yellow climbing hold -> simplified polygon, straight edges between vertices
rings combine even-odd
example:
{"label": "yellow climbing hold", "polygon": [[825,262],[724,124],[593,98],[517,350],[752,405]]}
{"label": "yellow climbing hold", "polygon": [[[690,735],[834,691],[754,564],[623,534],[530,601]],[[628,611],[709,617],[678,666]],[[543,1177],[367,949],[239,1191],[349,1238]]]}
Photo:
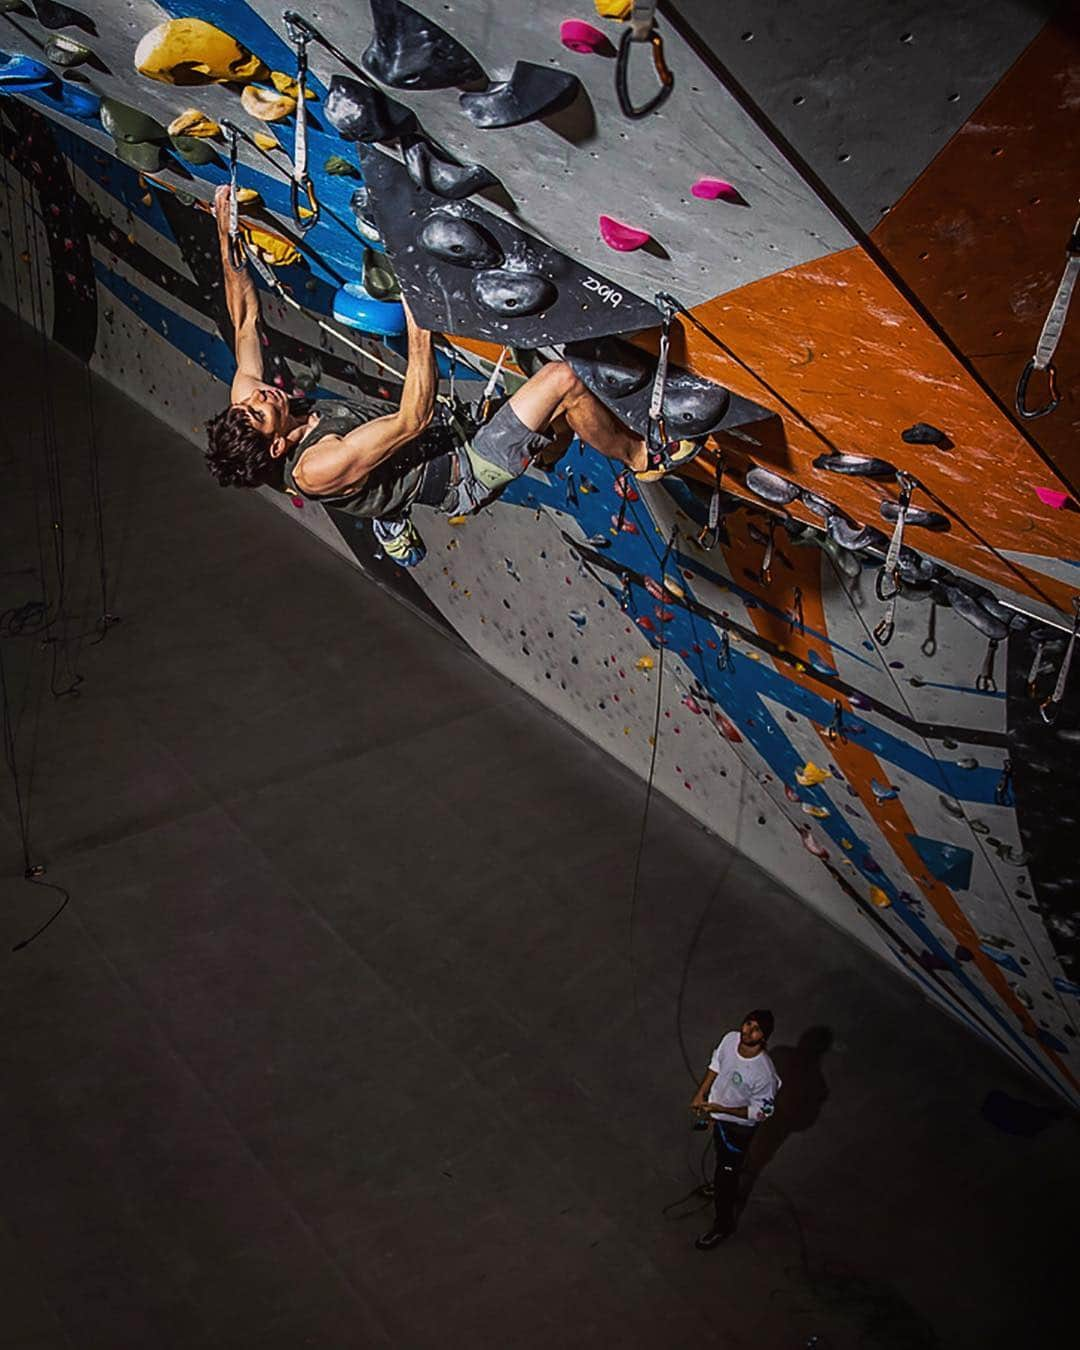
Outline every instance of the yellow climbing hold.
{"label": "yellow climbing hold", "polygon": [[241,103],[246,112],[260,121],[269,122],[277,122],[291,115],[296,110],[296,99],[284,94],[264,89],[248,83],[241,92]]}
{"label": "yellow climbing hold", "polygon": [[[299,95],[299,85],[296,79],[280,71],[271,71],[270,76],[270,81],[278,92],[298,101]],[[315,98],[315,94],[309,89],[305,89],[305,98],[310,100]]]}
{"label": "yellow climbing hold", "polygon": [[288,266],[299,262],[301,257],[299,250],[289,241],[265,231],[245,226],[243,232],[246,239],[262,261],[272,266]]}
{"label": "yellow climbing hold", "polygon": [[463,515],[456,515],[448,517],[448,524],[455,527],[464,525],[467,521],[467,516]]}
{"label": "yellow climbing hold", "polygon": [[261,150],[268,152],[284,149],[276,137],[268,133],[256,131],[252,133],[251,138],[255,145]]}
{"label": "yellow climbing hold", "polygon": [[830,812],[826,808],[815,805],[804,805],[802,809],[807,814],[818,819],[823,819],[829,816]]}
{"label": "yellow climbing hold", "polygon": [[236,192],[236,199],[239,206],[250,206],[256,204],[261,203],[261,198],[258,191],[249,187],[239,187]]}
{"label": "yellow climbing hold", "polygon": [[884,890],[879,887],[872,885],[869,890],[869,897],[872,904],[879,908],[887,908],[891,906],[891,899]]}
{"label": "yellow climbing hold", "polygon": [[850,838],[845,837],[840,840],[841,847],[846,850],[850,850],[854,847],[853,842]]}
{"label": "yellow climbing hold", "polygon": [[183,135],[199,138],[215,138],[221,135],[220,125],[198,109],[189,108],[180,114],[169,124],[167,129],[170,136]]}
{"label": "yellow climbing hold", "polygon": [[812,787],[820,784],[831,776],[830,772],[815,765],[812,761],[808,760],[802,768],[796,771],[795,778],[800,785],[806,787]]}
{"label": "yellow climbing hold", "polygon": [[595,0],[596,13],[601,17],[622,20],[628,19],[632,9],[632,0]]}
{"label": "yellow climbing hold", "polygon": [[635,663],[635,669],[642,672],[648,671],[653,669],[655,664],[654,659],[650,656],[645,655],[639,658]]}
{"label": "yellow climbing hold", "polygon": [[664,587],[670,594],[679,599],[685,599],[685,592],[681,585],[668,576],[664,576]]}
{"label": "yellow climbing hold", "polygon": [[240,82],[266,78],[269,72],[262,61],[228,34],[211,24],[196,18],[177,18],[162,23],[146,34],[135,48],[134,63],[136,70],[148,78],[178,86],[202,85],[218,82]]}

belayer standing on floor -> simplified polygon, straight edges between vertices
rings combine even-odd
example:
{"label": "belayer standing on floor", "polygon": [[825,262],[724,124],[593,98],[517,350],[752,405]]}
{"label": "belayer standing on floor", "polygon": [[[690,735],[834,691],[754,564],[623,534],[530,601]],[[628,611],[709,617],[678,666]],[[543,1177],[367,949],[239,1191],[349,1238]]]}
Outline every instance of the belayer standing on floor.
{"label": "belayer standing on floor", "polygon": [[728,1032],[714,1050],[710,1064],[689,1106],[697,1115],[712,1117],[716,1163],[714,1182],[715,1219],[712,1227],[694,1243],[701,1250],[711,1250],[734,1232],[739,1175],[757,1125],[771,1115],[781,1081],[765,1047],[775,1025],[772,1011],[756,1008],[746,1015],[739,1030]]}
{"label": "belayer standing on floor", "polygon": [[229,187],[219,187],[215,199],[228,310],[234,330],[237,371],[232,383],[230,406],[208,422],[207,465],[222,486],[272,486],[376,523],[376,534],[393,560],[408,566],[422,557],[422,545],[408,518],[412,506],[419,503],[451,515],[479,511],[503,485],[524,473],[537,455],[550,464],[576,435],[603,454],[648,478],[660,476],[649,467],[645,441],[618,421],[563,361],[551,362],[538,371],[486,420],[468,427],[459,418],[437,419],[438,374],[432,334],[416,325],[406,305],[408,354],[399,408],[389,413],[341,400],[294,399],[264,380],[258,295],[248,270],[229,265]]}

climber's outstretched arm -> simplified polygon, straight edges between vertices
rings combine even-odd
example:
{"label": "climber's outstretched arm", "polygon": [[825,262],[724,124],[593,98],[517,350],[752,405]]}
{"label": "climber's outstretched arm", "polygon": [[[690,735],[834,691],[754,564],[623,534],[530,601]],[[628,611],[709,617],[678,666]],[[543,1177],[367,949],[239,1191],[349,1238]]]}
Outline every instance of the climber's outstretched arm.
{"label": "climber's outstretched arm", "polygon": [[238,367],[231,388],[231,401],[237,403],[248,397],[257,386],[264,383],[262,348],[258,330],[259,304],[257,291],[247,268],[237,271],[230,263],[228,229],[230,205],[230,187],[221,185],[215,193],[214,210],[217,222],[227,306],[234,333],[234,351]]}
{"label": "climber's outstretched arm", "polygon": [[294,477],[301,490],[317,495],[328,495],[354,488],[375,468],[425,429],[433,419],[437,386],[437,371],[432,334],[416,325],[406,305],[408,332],[408,361],[399,408],[392,414],[374,419],[344,436],[327,436],[314,443],[302,456],[294,470]]}

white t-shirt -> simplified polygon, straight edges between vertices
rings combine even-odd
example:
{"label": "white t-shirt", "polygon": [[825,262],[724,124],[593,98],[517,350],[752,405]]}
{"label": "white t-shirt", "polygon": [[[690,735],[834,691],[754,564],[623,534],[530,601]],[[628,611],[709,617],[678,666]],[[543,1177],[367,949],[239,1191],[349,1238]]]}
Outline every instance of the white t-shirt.
{"label": "white t-shirt", "polygon": [[728,1032],[714,1051],[708,1068],[717,1075],[706,1098],[710,1103],[749,1107],[747,1118],[711,1111],[711,1119],[754,1127],[773,1113],[775,1097],[782,1083],[769,1056],[764,1050],[748,1059],[739,1053],[740,1032]]}

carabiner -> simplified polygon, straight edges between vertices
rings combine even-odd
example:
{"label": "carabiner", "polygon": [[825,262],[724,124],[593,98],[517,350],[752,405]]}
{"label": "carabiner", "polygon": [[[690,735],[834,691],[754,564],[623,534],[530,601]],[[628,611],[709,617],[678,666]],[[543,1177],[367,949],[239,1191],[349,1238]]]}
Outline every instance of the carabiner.
{"label": "carabiner", "polygon": [[239,229],[239,213],[237,197],[238,169],[238,143],[241,133],[235,125],[223,119],[221,125],[228,139],[229,147],[229,208],[227,250],[228,261],[233,270],[239,272],[245,270],[247,260],[242,238]]}
{"label": "carabiner", "polygon": [[1035,358],[1031,358],[1026,364],[1017,384],[1015,399],[1016,408],[1019,415],[1026,420],[1036,419],[1055,411],[1060,403],[1060,396],[1057,386],[1056,369],[1052,361],[1045,367],[1048,381],[1048,401],[1039,408],[1031,409],[1027,407],[1027,394],[1028,386],[1032,373],[1036,370]]}
{"label": "carabiner", "polygon": [[[305,232],[313,227],[318,221],[320,213],[320,207],[311,181],[306,172],[301,180],[294,177],[290,180],[290,201],[292,217],[297,229],[301,232]],[[305,208],[301,203],[301,192],[306,196],[306,214],[302,214]]]}
{"label": "carabiner", "polygon": [[629,25],[620,37],[615,74],[615,90],[621,111],[629,119],[634,120],[642,118],[657,110],[671,94],[674,84],[674,77],[665,60],[662,39],[657,29],[653,27],[646,38],[651,45],[654,68],[661,87],[647,103],[637,107],[632,104],[628,88],[628,70],[630,47],[635,44],[633,30]]}

